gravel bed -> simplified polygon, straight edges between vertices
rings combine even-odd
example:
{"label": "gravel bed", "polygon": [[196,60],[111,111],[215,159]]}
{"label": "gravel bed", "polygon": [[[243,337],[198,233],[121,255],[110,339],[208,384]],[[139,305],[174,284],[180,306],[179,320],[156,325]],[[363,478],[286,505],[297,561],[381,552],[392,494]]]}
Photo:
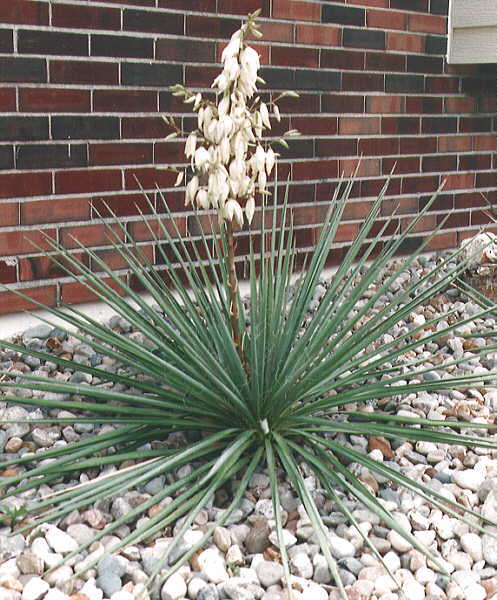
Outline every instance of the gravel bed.
{"label": "gravel bed", "polygon": [[[44,573],[68,553],[163,488],[163,476],[108,501],[98,501],[89,510],[73,512],[54,524],[40,526],[24,535],[11,533],[10,524],[0,525],[0,600],[267,600],[285,600],[268,476],[262,469],[252,477],[249,492],[225,526],[217,528],[211,541],[157,591],[146,590],[147,577],[182,523],[111,556],[105,551],[134,527],[124,525],[48,575]],[[432,507],[409,491],[399,489],[353,462],[348,466],[388,509],[420,541],[429,547],[452,575],[440,575],[423,555],[354,500],[344,498],[350,510],[399,582],[401,590],[320,488],[304,464],[306,482],[329,529],[330,547],[351,600],[466,600],[497,600],[497,538],[474,533],[467,524]],[[490,518],[497,519],[497,451],[428,443],[390,442],[383,437],[341,436],[341,443],[386,464]],[[339,600],[339,596],[304,509],[282,474],[280,490],[285,527],[285,539],[297,600]],[[22,404],[22,398],[34,394],[30,390],[16,390],[20,405],[0,403],[0,448],[7,459],[81,440],[99,432],[93,425],[10,424],[6,420],[44,417],[42,411]],[[381,409],[394,414],[440,420],[460,419],[494,424],[497,402],[497,387],[422,393],[388,401]],[[424,345],[415,352],[430,370],[424,376],[435,380],[448,376],[440,364],[447,358],[469,355],[462,372],[485,373],[497,367],[497,352],[481,358],[471,352],[481,345],[496,343],[497,338],[480,336],[482,332],[495,331],[497,322],[492,314],[485,319],[474,319],[454,332]],[[119,368],[111,359],[101,356],[76,339],[42,323],[23,332],[22,342],[33,349],[46,349],[79,362],[110,369]],[[480,308],[461,297],[456,289],[447,289],[391,331],[391,337],[422,324],[437,315],[456,310],[460,318],[472,317]],[[55,362],[45,362],[0,349],[0,370],[10,369],[18,378],[30,372],[77,383],[96,384],[90,375],[80,372],[59,371]],[[225,506],[231,491],[228,487],[217,494],[208,509],[202,510],[170,558],[174,560],[189,550]],[[399,292],[412,278],[418,278],[437,261],[438,257],[420,257],[384,298]],[[59,488],[55,486],[26,492],[5,502],[13,509]],[[116,315],[109,324],[124,335],[140,336]],[[73,577],[87,561],[98,558],[97,566],[80,577]],[[315,310],[327,284],[324,280],[318,287],[310,311]],[[92,471],[80,473],[79,483],[99,475]],[[48,415],[71,418],[69,411],[53,410]],[[142,519],[153,517],[155,506]],[[0,467],[0,476],[9,475]],[[101,432],[113,426],[103,425]]]}

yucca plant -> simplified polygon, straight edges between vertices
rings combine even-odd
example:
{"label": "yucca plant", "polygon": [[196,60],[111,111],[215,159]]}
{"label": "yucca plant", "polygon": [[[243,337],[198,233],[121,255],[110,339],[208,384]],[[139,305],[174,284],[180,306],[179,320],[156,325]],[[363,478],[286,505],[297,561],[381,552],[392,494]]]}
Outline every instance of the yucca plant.
{"label": "yucca plant", "polygon": [[[250,298],[246,308],[237,285],[233,247],[236,237],[232,221],[246,218],[253,217],[256,193],[265,192],[273,158],[260,136],[270,125],[267,110],[257,99],[251,107],[236,105],[254,93],[258,63],[249,68],[250,85],[241,95],[233,96],[242,79],[246,34],[258,32],[253,14],[223,55],[225,79],[218,80],[221,101],[213,105],[179,87],[174,89],[199,110],[199,133],[186,142],[194,173],[187,187],[187,199],[204,208],[216,208],[219,225],[192,246],[180,237],[167,210],[151,213],[161,224],[157,235],[150,225],[165,271],[160,274],[118,221],[108,224],[109,239],[136,281],[152,297],[153,307],[91,250],[84,250],[101,271],[100,275],[52,240],[51,249],[64,259],[58,263],[140,333],[143,340],[127,337],[70,306],[47,309],[65,322],[71,334],[101,354],[117,361],[121,368],[114,372],[2,340],[1,347],[97,377],[100,385],[83,385],[30,375],[13,379],[7,371],[0,381],[0,389],[15,388],[69,394],[69,399],[22,398],[6,393],[2,400],[51,410],[50,415],[29,423],[110,425],[108,431],[65,446],[3,462],[2,467],[23,466],[24,472],[0,479],[4,500],[45,484],[61,483],[90,468],[108,472],[74,487],[65,487],[24,507],[29,520],[16,531],[31,529],[37,523],[58,521],[73,510],[89,507],[98,500],[114,498],[161,475],[174,474],[184,465],[193,466],[131,512],[109,524],[80,550],[127,523],[131,524],[156,504],[160,509],[115,545],[112,552],[151,537],[183,519],[151,579],[157,581],[168,577],[206,543],[216,527],[225,523],[243,498],[253,474],[263,468],[269,475],[277,533],[287,587],[291,587],[279,497],[278,474],[282,468],[306,511],[337,586],[347,598],[328,541],[328,529],[305,482],[302,465],[312,470],[321,488],[364,538],[346,500],[357,499],[437,564],[437,558],[391,516],[374,492],[347,467],[351,460],[375,474],[422,496],[427,502],[483,531],[474,521],[482,516],[382,463],[339,443],[344,434],[495,448],[494,442],[473,432],[490,424],[429,421],[382,413],[376,403],[416,392],[469,388],[496,375],[458,375],[463,358],[443,364],[454,368],[450,377],[439,380],[424,378],[422,360],[409,357],[422,345],[454,330],[469,319],[442,326],[444,314],[379,345],[385,334],[454,281],[466,267],[457,250],[383,304],[382,297],[426,248],[431,236],[413,253],[393,262],[429,206],[401,231],[387,238],[388,218],[379,232],[372,234],[380,214],[386,183],[309,319],[309,310],[352,187],[352,181],[338,186],[313,253],[297,277],[293,276],[298,257],[291,212],[277,185],[271,186],[272,200],[261,199],[260,229],[252,234],[248,271]],[[229,482],[235,482],[227,507],[208,527],[201,540],[173,565],[168,558],[201,509]],[[224,136],[205,132],[205,110],[218,125],[233,107],[242,114],[238,140],[225,147],[225,157],[214,154]],[[184,433],[184,443],[178,447],[164,443],[174,431]],[[70,410],[76,418],[56,418],[52,409]],[[482,317],[494,310],[493,304],[470,318]],[[482,354],[496,349],[490,345],[476,350]],[[376,407],[373,412],[362,410],[367,404]],[[384,270],[393,264],[389,275],[383,279]],[[365,537],[373,554],[379,554]]]}

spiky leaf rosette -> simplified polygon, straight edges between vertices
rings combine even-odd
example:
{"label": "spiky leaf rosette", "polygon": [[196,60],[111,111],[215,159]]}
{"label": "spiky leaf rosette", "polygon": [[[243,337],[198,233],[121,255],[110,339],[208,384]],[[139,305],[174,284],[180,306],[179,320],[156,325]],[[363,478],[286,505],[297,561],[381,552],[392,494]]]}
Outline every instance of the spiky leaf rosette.
{"label": "spiky leaf rosette", "polygon": [[[461,518],[478,516],[472,511],[382,463],[341,444],[342,434],[383,436],[392,440],[423,440],[438,443],[496,448],[491,439],[473,434],[483,424],[430,421],[361,410],[383,399],[414,393],[471,387],[495,375],[467,375],[458,370],[466,358],[451,361],[452,376],[435,381],[422,377],[426,370],[414,352],[431,340],[454,331],[462,321],[444,327],[447,315],[439,314],[422,326],[401,333],[382,344],[375,343],[433,296],[446,288],[464,268],[464,262],[454,261],[457,251],[429,272],[397,292],[386,305],[378,302],[425,248],[398,261],[388,277],[381,276],[424,213],[420,214],[403,232],[380,243],[383,230],[371,239],[371,230],[381,210],[382,191],[310,319],[308,311],[353,182],[349,182],[340,198],[337,193],[306,269],[296,280],[291,277],[298,253],[287,203],[274,207],[272,225],[253,237],[260,247],[252,250],[249,262],[250,303],[246,321],[239,319],[247,364],[245,371],[231,337],[224,233],[201,240],[203,255],[170,232],[172,228],[163,215],[160,235],[166,238],[173,253],[162,252],[168,286],[126,232],[124,225],[109,224],[109,238],[134,277],[151,296],[155,308],[134,291],[90,249],[85,251],[101,268],[107,282],[62,247],[50,242],[74,277],[132,325],[135,334],[127,337],[70,306],[47,309],[52,316],[63,319],[72,335],[121,366],[118,370],[107,370],[6,341],[0,342],[3,348],[57,363],[58,367],[90,374],[98,385],[76,384],[34,374],[14,378],[6,371],[0,382],[4,401],[41,408],[47,416],[31,423],[106,425],[105,431],[76,442],[1,463],[3,469],[15,465],[20,473],[0,479],[4,500],[40,486],[60,484],[92,468],[102,475],[74,487],[61,486],[57,492],[25,505],[29,520],[20,532],[38,523],[56,521],[101,499],[116,498],[158,476],[177,474],[180,467],[191,465],[138,507],[109,524],[82,548],[156,507],[151,518],[134,527],[111,551],[139,542],[184,519],[154,575],[168,576],[206,542],[216,526],[223,524],[240,502],[256,469],[265,468],[270,476],[278,536],[283,539],[278,496],[278,469],[282,468],[308,515],[337,584],[342,588],[328,542],[328,530],[304,480],[302,463],[312,470],[320,485],[353,525],[359,527],[344,500],[349,496],[361,502],[424,553],[431,554],[386,509],[370,488],[346,466],[351,462],[422,496],[427,502]],[[236,493],[196,545],[176,563],[168,563],[175,545],[218,489],[236,479]],[[174,432],[188,432],[183,444],[176,448],[164,443]],[[16,389],[33,389],[40,393],[21,400],[11,392]],[[478,349],[481,355],[495,349],[491,345]],[[265,208],[262,223],[270,221],[270,210]],[[76,417],[55,416],[62,410],[71,412]],[[417,335],[423,328],[434,331],[424,337]],[[488,314],[493,304],[471,319]],[[353,412],[346,410],[353,402],[358,408]],[[469,427],[469,436],[457,431]]]}

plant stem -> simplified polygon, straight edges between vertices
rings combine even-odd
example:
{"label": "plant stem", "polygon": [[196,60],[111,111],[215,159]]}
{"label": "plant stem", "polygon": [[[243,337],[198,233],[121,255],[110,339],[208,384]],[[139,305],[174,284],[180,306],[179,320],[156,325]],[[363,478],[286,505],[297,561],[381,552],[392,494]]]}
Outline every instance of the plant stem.
{"label": "plant stem", "polygon": [[228,257],[228,275],[230,299],[230,316],[232,336],[236,349],[242,363],[244,369],[246,372],[246,364],[240,336],[239,323],[238,298],[238,282],[236,273],[234,240],[233,231],[233,226],[232,221],[226,219],[226,229]]}

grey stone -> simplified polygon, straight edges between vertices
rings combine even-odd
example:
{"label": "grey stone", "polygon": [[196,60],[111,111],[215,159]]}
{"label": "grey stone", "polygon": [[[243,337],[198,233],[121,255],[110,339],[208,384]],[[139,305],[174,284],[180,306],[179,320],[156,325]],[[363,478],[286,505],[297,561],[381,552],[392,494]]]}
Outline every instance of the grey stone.
{"label": "grey stone", "polygon": [[111,572],[105,572],[97,577],[96,584],[104,593],[105,596],[110,598],[114,593],[120,591],[122,588],[121,578],[115,574]]}
{"label": "grey stone", "polygon": [[25,547],[25,541],[24,537],[20,534],[13,535],[12,537],[2,534],[0,534],[0,561],[4,562],[12,558],[16,558],[21,553],[22,553]]}
{"label": "grey stone", "polygon": [[437,381],[441,379],[441,376],[435,371],[428,371],[423,374],[423,378],[427,381]]}
{"label": "grey stone", "polygon": [[35,338],[40,339],[44,339],[48,338],[53,331],[54,330],[52,326],[45,323],[41,323],[28,329],[24,332],[23,337],[25,341]]}
{"label": "grey stone", "polygon": [[165,476],[161,476],[151,479],[144,487],[144,491],[149,494],[154,495],[158,493],[164,489],[165,480]]}
{"label": "grey stone", "polygon": [[198,590],[197,596],[197,600],[219,600],[219,594],[216,585],[212,584],[209,584],[204,587]]}
{"label": "grey stone", "polygon": [[338,564],[352,573],[357,576],[362,569],[366,566],[358,559],[353,557],[346,557],[338,560]]}
{"label": "grey stone", "polygon": [[283,575],[283,568],[281,564],[272,561],[262,560],[255,568],[256,572],[260,582],[262,586],[266,587],[266,588],[279,583]]}

